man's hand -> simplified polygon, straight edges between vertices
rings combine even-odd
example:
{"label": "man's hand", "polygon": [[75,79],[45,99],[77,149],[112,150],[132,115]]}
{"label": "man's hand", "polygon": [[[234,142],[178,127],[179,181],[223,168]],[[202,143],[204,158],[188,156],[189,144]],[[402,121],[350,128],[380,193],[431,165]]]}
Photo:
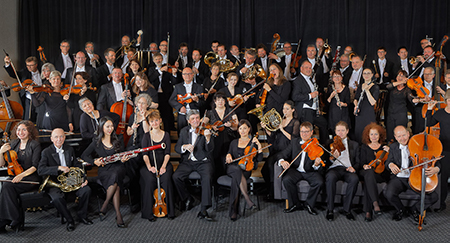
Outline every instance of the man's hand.
{"label": "man's hand", "polygon": [[62,173],[66,173],[70,171],[69,167],[65,166],[58,166],[58,170],[64,172]]}

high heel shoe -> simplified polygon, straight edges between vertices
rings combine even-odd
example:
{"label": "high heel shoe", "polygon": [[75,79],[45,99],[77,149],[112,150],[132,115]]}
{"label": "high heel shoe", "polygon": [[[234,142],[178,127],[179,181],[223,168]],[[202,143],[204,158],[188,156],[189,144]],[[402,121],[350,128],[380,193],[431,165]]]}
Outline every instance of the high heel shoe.
{"label": "high heel shoe", "polygon": [[116,221],[117,227],[122,228],[126,228],[126,226],[122,218],[122,223],[118,223],[117,221],[117,217],[116,216]]}
{"label": "high heel shoe", "polygon": [[22,223],[20,223],[13,225],[6,225],[5,227],[6,231],[11,231],[9,232],[15,231],[16,235],[20,230],[24,231],[24,223],[20,222]]}
{"label": "high heel shoe", "polygon": [[99,211],[101,212],[97,213],[99,214],[100,220],[101,221],[103,221],[106,217],[106,212]]}

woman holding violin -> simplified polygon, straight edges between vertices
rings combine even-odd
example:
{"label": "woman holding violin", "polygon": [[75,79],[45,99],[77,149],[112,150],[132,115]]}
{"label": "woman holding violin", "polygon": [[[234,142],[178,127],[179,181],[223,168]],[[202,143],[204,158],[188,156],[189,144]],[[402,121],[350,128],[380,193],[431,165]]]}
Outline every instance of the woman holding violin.
{"label": "woman holding violin", "polygon": [[231,110],[226,104],[226,98],[225,94],[221,92],[214,93],[213,100],[214,102],[213,109],[207,111],[204,123],[207,124],[211,124],[213,130],[219,134],[214,138],[214,149],[213,153],[214,165],[215,179],[225,174],[225,168],[223,164],[224,159],[228,151],[228,148],[231,141],[235,136],[235,132],[237,129],[238,121],[238,117],[234,112],[230,114]]}
{"label": "woman holding violin", "polygon": [[224,79],[219,75],[221,75],[220,70],[220,64],[216,62],[212,64],[210,69],[211,75],[203,80],[203,87],[209,94],[208,98],[206,100],[206,109],[208,110],[211,108],[213,99],[212,100],[212,95],[218,91],[219,90],[225,87],[225,83]]}
{"label": "woman holding violin", "polygon": [[356,91],[354,102],[355,126],[355,137],[357,142],[361,142],[362,137],[361,136],[364,129],[368,124],[372,122],[376,122],[376,118],[374,108],[375,105],[380,93],[379,86],[375,84],[373,77],[374,75],[373,70],[369,68],[364,68],[362,74],[364,82],[360,83]]}
{"label": "woman holding violin", "polygon": [[[265,104],[266,106],[263,112],[267,112],[273,108],[275,108],[279,114],[282,112],[284,102],[288,99],[291,91],[291,84],[285,77],[281,68],[278,64],[274,63],[274,64],[270,65],[269,70],[271,76],[274,76],[268,78],[266,83],[264,83],[262,91],[264,93],[260,97],[260,104]],[[266,95],[264,98],[264,94]]]}
{"label": "woman holding violin", "polygon": [[381,215],[381,211],[379,205],[379,201],[377,183],[387,182],[389,179],[389,172],[384,169],[384,163],[387,158],[389,150],[388,146],[384,145],[386,137],[386,129],[375,123],[370,123],[364,130],[362,136],[362,144],[360,148],[360,162],[363,168],[359,173],[360,177],[364,180],[364,195],[365,197],[363,209],[366,213],[365,217],[365,221],[370,222],[373,218],[373,212],[377,215]]}
{"label": "woman holding violin", "polygon": [[335,126],[339,121],[343,121],[351,125],[348,105],[351,103],[350,98],[350,91],[348,87],[343,82],[343,76],[340,70],[337,70],[329,72],[332,78],[332,82],[327,89],[328,95],[327,101],[329,105],[328,116],[328,129],[334,131]]}
{"label": "woman holding violin", "polygon": [[74,128],[72,121],[72,113],[70,109],[67,105],[60,92],[62,91],[61,73],[58,71],[54,71],[50,74],[50,78],[51,88],[38,88],[44,90],[40,92],[35,91],[35,87],[31,86],[32,85],[28,86],[27,91],[29,91],[32,97],[33,106],[37,107],[45,104],[46,108],[42,126],[41,128],[52,130],[55,128],[62,128],[63,130],[72,132]]}
{"label": "woman holding violin", "polygon": [[150,106],[148,107],[152,109],[157,109],[159,105],[158,102],[158,94],[154,87],[149,81],[147,75],[143,72],[139,72],[135,74],[134,79],[134,83],[132,87],[132,90],[131,95],[133,100],[139,95],[144,93],[148,94],[151,98],[152,101]]}
{"label": "woman holding violin", "polygon": [[153,209],[155,202],[154,193],[157,188],[157,180],[156,173],[158,173],[160,177],[160,187],[165,191],[165,203],[168,218],[171,219],[175,218],[174,199],[174,190],[172,182],[173,167],[170,161],[170,156],[171,142],[169,133],[161,129],[162,121],[159,110],[151,110],[147,118],[147,120],[150,125],[150,132],[143,134],[142,147],[158,145],[162,143],[166,143],[166,148],[143,153],[143,158],[145,165],[140,168],[140,180],[142,200],[141,217],[153,222],[157,219],[154,216]]}
{"label": "woman holding violin", "polygon": [[39,185],[24,183],[21,181],[26,181],[39,182],[40,178],[36,172],[40,158],[41,148],[38,140],[38,132],[34,124],[28,120],[23,120],[17,124],[12,133],[18,138],[4,144],[0,149],[0,167],[9,166],[5,160],[5,158],[10,151],[14,151],[18,157],[11,162],[19,165],[14,168],[21,167],[22,171],[17,169],[12,172],[10,176],[11,182],[3,182],[2,191],[0,195],[0,229],[4,229],[6,225],[7,229],[17,230],[23,226],[24,221],[22,209],[19,203],[19,194],[36,189]]}
{"label": "woman holding violin", "polygon": [[[63,99],[67,101],[67,105],[71,110],[73,115],[72,118],[75,132],[80,132],[80,118],[83,112],[78,104],[79,100],[85,97],[92,101],[92,102],[96,103],[96,93],[94,89],[87,86],[87,81],[91,78],[87,72],[77,72],[75,75],[76,86],[75,84],[70,90],[70,87],[66,87],[61,93],[64,94]],[[71,95],[67,92],[71,91]]]}
{"label": "woman holding violin", "polygon": [[[125,168],[124,164],[129,158],[126,156],[122,157],[121,160],[114,163],[106,164],[100,160],[101,158],[122,152],[124,147],[121,139],[119,140],[115,132],[113,121],[110,117],[104,117],[100,119],[96,137],[95,138],[81,156],[81,158],[87,162],[98,166],[98,179],[103,187],[106,191],[106,198],[101,208],[99,213],[101,220],[105,217],[109,203],[112,200],[116,215],[116,223],[119,228],[126,228],[120,210],[120,188],[123,188],[123,182],[125,175]],[[94,159],[90,156],[95,152],[99,158]]]}
{"label": "woman holding violin", "polygon": [[[247,101],[248,97],[243,96],[241,100],[236,99],[243,94],[243,89],[242,87],[238,87],[236,86],[238,82],[239,78],[237,74],[233,72],[230,72],[227,76],[227,81],[228,85],[227,86],[220,89],[219,91],[224,93],[227,98],[228,104],[230,108],[234,108],[238,103],[242,101],[243,102]],[[237,116],[241,119],[245,119],[247,118],[247,114],[243,105],[242,105],[236,109],[235,112]]]}
{"label": "woman holding violin", "polygon": [[262,128],[264,128],[266,133],[268,136],[268,143],[273,145],[269,149],[270,155],[267,159],[261,171],[269,191],[268,199],[273,199],[274,166],[275,162],[278,155],[277,154],[287,148],[293,139],[300,136],[300,123],[298,120],[295,108],[294,102],[288,99],[283,106],[283,118],[278,130],[274,132],[272,132],[266,129],[266,125],[262,122],[261,123]]}
{"label": "woman holding violin", "polygon": [[256,148],[257,152],[253,153],[252,161],[254,162],[253,170],[257,168],[257,163],[262,160],[263,155],[261,150],[262,146],[256,137],[251,138],[251,125],[249,121],[245,119],[241,119],[238,126],[238,131],[241,138],[233,140],[230,144],[226,160],[227,173],[232,179],[229,204],[229,216],[232,221],[236,221],[239,211],[239,191],[243,194],[249,209],[254,210],[256,209],[256,205],[251,201],[247,191],[247,180],[251,175],[251,171],[243,171],[238,164],[240,162],[232,161],[245,155],[245,151],[249,150],[246,148]]}

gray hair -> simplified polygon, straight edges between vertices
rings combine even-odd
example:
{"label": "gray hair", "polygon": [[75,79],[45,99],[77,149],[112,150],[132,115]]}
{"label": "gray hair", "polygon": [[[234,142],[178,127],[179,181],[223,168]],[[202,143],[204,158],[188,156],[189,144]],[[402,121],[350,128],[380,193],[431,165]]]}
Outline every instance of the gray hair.
{"label": "gray hair", "polygon": [[52,72],[56,70],[53,64],[51,63],[45,63],[41,68],[41,79],[44,79],[44,77],[42,73],[45,70],[43,69],[47,69],[48,68],[50,72]]}
{"label": "gray hair", "polygon": [[139,95],[135,97],[134,102],[136,106],[137,104],[139,100],[139,99],[144,98],[146,99],[147,103],[148,106],[150,107],[152,103],[152,99],[149,94],[145,93],[143,93],[139,94]]}
{"label": "gray hair", "polygon": [[190,109],[188,113],[187,111],[186,118],[188,120],[189,120],[190,116],[200,114],[199,110],[195,109],[191,109],[191,111]]}
{"label": "gray hair", "polygon": [[55,70],[56,71],[52,71],[49,77],[49,79],[53,79],[52,78],[57,76],[61,77],[61,73],[59,71]]}
{"label": "gray hair", "polygon": [[92,102],[89,98],[85,97],[84,97],[82,98],[78,101],[78,102],[80,110],[84,111],[82,107],[82,104],[86,101],[88,101],[92,103],[90,104],[94,104]]}

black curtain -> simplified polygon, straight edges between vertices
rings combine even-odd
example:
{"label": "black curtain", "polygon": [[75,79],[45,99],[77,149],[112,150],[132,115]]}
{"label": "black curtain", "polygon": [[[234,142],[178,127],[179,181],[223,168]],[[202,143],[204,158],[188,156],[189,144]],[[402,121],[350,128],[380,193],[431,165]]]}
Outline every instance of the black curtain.
{"label": "black curtain", "polygon": [[[302,39],[301,51],[304,52],[307,44],[314,43],[315,38],[319,36],[329,40],[331,47],[351,45],[358,54],[368,54],[368,59],[376,58],[376,49],[380,46],[385,46],[388,51],[388,58],[396,58],[398,46],[406,46],[412,56],[421,51],[419,41],[427,36],[434,38],[433,43],[438,43],[443,36],[449,32],[450,20],[450,1],[408,0],[289,0],[282,1],[260,0],[230,0],[226,1],[208,0],[76,0],[72,1],[60,0],[20,0],[19,48],[21,61],[31,55],[37,56],[37,48],[40,44],[50,60],[60,53],[59,44],[61,40],[68,39],[71,45],[71,54],[83,49],[86,41],[94,41],[96,52],[102,56],[103,51],[109,47],[118,48],[122,35],[129,35],[132,39],[137,37],[136,30],[143,29],[142,44],[146,49],[151,42],[159,42],[167,38],[167,32],[170,33],[170,54],[176,55],[179,43],[187,42],[190,49],[199,48],[209,52],[212,40],[218,40],[228,47],[236,43],[240,48],[253,47],[262,42],[269,47],[274,33],[279,33],[282,42],[288,41],[294,43]],[[450,57],[450,47],[445,47],[443,53]]]}

